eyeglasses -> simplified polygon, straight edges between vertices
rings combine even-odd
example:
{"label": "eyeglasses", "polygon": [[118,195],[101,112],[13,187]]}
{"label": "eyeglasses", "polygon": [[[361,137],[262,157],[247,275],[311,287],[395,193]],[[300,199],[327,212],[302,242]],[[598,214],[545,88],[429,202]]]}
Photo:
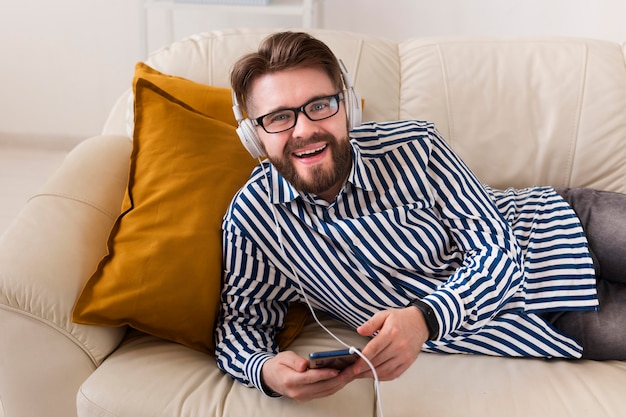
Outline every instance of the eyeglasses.
{"label": "eyeglasses", "polygon": [[299,113],[302,112],[310,121],[320,121],[331,117],[337,114],[339,110],[339,101],[343,99],[343,92],[332,95],[313,99],[298,108],[288,108],[275,111],[252,120],[253,124],[260,126],[268,133],[273,134],[284,132],[292,128],[296,125]]}

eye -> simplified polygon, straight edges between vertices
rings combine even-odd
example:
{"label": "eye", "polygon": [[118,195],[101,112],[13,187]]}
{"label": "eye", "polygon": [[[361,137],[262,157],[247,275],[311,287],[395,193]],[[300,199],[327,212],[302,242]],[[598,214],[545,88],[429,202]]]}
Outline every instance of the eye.
{"label": "eye", "polygon": [[330,105],[330,101],[327,97],[323,99],[317,100],[309,104],[309,105],[307,109],[308,112],[323,112],[328,109]]}
{"label": "eye", "polygon": [[290,111],[281,111],[272,113],[264,117],[263,121],[264,125],[283,124],[289,122],[293,117],[293,113]]}

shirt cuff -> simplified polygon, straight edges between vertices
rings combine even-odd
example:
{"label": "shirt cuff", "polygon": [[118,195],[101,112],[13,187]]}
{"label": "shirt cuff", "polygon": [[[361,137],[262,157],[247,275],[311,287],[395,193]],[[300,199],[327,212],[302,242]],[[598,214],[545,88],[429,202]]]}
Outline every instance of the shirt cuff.
{"label": "shirt cuff", "polygon": [[272,391],[263,384],[262,375],[262,368],[266,361],[274,357],[273,354],[266,352],[260,352],[252,355],[248,360],[245,367],[245,372],[249,380],[258,390],[271,397],[280,397],[281,395]]}

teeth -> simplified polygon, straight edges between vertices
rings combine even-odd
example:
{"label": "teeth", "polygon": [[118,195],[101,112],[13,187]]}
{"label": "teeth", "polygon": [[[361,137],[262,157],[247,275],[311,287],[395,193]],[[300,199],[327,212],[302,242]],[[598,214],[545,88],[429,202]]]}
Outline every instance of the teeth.
{"label": "teeth", "polygon": [[325,145],[315,149],[313,149],[305,151],[300,153],[296,153],[296,156],[301,157],[303,157],[317,153],[323,150],[326,146],[327,145]]}

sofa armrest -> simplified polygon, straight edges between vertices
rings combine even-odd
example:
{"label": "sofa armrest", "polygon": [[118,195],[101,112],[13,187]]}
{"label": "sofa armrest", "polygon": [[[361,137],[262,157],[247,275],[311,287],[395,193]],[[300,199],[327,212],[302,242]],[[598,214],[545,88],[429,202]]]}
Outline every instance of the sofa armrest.
{"label": "sofa armrest", "polygon": [[84,380],[119,344],[126,329],[79,325],[71,322],[71,314],[76,298],[106,252],[107,239],[121,208],[121,202],[127,183],[131,142],[125,136],[99,136],[84,141],[71,151],[59,169],[44,186],[41,192],[32,197],[0,239],[0,358],[0,397],[8,415],[75,415],[75,399],[78,388]]}

